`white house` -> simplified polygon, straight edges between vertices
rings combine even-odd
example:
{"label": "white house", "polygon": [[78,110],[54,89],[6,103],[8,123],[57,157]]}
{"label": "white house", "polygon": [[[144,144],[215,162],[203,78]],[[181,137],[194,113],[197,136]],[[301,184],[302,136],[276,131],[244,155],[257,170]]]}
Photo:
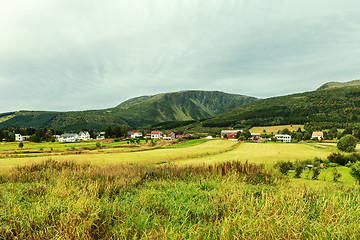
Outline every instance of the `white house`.
{"label": "white house", "polygon": [[277,142],[291,142],[291,136],[289,135],[284,134],[286,135],[284,135],[281,134],[273,136],[276,138]]}
{"label": "white house", "polygon": [[312,134],[312,139],[316,139],[320,141],[321,140],[323,139],[323,132],[319,131],[318,132],[314,131]]}
{"label": "white house", "polygon": [[130,136],[131,138],[135,138],[142,137],[143,136],[141,132],[135,131],[136,132],[131,132]]}
{"label": "white house", "polygon": [[105,139],[105,132],[100,132],[98,136],[96,138],[97,140],[101,140]]}
{"label": "white house", "polygon": [[163,134],[159,131],[152,131],[151,134],[151,139],[161,139],[163,136]]}
{"label": "white house", "polygon": [[15,141],[23,141],[23,138],[21,134],[15,134]]}
{"label": "white house", "polygon": [[78,135],[79,140],[82,141],[90,140],[91,139],[90,135],[88,131],[81,131]]}
{"label": "white house", "polygon": [[213,137],[211,136],[207,136],[206,139],[213,139]]}
{"label": "white house", "polygon": [[77,134],[70,134],[64,133],[66,134],[62,134],[59,139],[59,142],[74,142],[79,141],[79,135]]}

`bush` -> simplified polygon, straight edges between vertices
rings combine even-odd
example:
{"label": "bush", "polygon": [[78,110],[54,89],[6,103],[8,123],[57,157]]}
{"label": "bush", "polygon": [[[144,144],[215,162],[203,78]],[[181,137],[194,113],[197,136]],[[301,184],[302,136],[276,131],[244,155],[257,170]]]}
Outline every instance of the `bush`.
{"label": "bush", "polygon": [[292,168],[292,163],[289,161],[281,161],[277,163],[276,166],[282,174],[287,175],[288,171]]}
{"label": "bush", "polygon": [[312,171],[313,171],[312,181],[313,180],[318,180],[318,177],[320,173],[320,167],[314,167]]}
{"label": "bush", "polygon": [[355,150],[357,142],[355,137],[349,134],[341,138],[337,144],[338,149],[342,151],[349,152],[353,152]]}
{"label": "bush", "polygon": [[97,142],[96,145],[97,148],[100,148],[101,146],[100,142]]}
{"label": "bush", "polygon": [[338,164],[344,166],[350,162],[350,163],[354,163],[355,162],[360,161],[360,154],[356,153],[352,153],[351,155],[346,155],[339,153],[331,153],[327,158],[330,162]]}
{"label": "bush", "polygon": [[350,171],[350,175],[360,184],[360,162],[355,162],[357,163],[352,164]]}
{"label": "bush", "polygon": [[299,163],[296,163],[295,168],[295,176],[293,177],[297,178],[301,178],[301,175],[303,171],[303,164],[301,162],[297,162]]}
{"label": "bush", "polygon": [[335,169],[332,171],[333,176],[333,180],[334,182],[338,182],[339,178],[343,175],[341,173],[337,171],[337,168],[333,168]]}

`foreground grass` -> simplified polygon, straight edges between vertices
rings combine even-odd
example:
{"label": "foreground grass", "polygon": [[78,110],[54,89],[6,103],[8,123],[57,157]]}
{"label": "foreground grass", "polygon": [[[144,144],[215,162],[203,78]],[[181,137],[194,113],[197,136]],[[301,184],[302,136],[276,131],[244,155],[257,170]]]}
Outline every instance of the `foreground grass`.
{"label": "foreground grass", "polygon": [[1,175],[0,196],[0,239],[7,239],[140,239],[360,239],[360,196],[358,187],[349,186],[341,188],[331,185],[327,188],[319,189],[303,186],[295,187],[284,179],[258,165],[246,165],[226,164],[214,166],[177,166],[173,165],[146,167],[141,167],[134,165],[120,165],[110,168],[101,168],[85,164],[76,164],[72,162],[47,161],[47,162],[15,168],[11,173]]}

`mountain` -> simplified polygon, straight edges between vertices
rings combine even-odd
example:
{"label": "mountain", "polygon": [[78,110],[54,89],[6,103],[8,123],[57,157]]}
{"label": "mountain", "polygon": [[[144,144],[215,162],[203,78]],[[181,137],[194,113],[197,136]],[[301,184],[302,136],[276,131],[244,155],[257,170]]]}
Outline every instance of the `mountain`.
{"label": "mountain", "polygon": [[326,128],[330,128],[335,126],[342,127],[348,124],[356,125],[360,125],[360,81],[353,81],[345,83],[327,83],[315,91],[295,94],[290,95],[259,100],[230,110],[222,114],[209,118],[201,123],[202,127],[228,127],[241,128],[255,126],[286,125],[287,124],[305,124],[319,129]]}
{"label": "mountain", "polygon": [[114,126],[125,125],[132,128],[146,127],[158,123],[173,121],[183,121],[196,120],[208,118],[244,104],[258,100],[255,98],[242,95],[232,94],[216,91],[182,91],[180,92],[166,93],[149,96],[143,96],[130,99],[113,108],[100,110],[65,112],[33,111],[23,111],[0,114],[0,127],[12,127],[16,126],[23,127],[50,128],[67,131],[77,131],[85,128],[99,130],[104,129],[108,126]]}
{"label": "mountain", "polygon": [[323,85],[316,90],[322,90],[338,88],[349,87],[360,87],[360,80],[352,80],[354,81],[342,82],[330,82]]}

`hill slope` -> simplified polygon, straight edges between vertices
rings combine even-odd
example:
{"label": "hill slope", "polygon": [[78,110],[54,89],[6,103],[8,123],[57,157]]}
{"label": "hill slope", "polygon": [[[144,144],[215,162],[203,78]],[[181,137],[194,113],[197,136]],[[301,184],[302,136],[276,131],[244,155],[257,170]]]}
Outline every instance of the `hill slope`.
{"label": "hill slope", "polygon": [[231,94],[215,91],[182,91],[179,92],[159,94],[152,96],[144,96],[131,99],[124,102],[116,107],[108,109],[100,110],[69,112],[53,112],[23,111],[5,114],[0,115],[0,127],[18,126],[23,127],[44,127],[62,130],[68,130],[77,131],[86,128],[99,130],[104,129],[108,126],[126,125],[133,128],[143,127],[162,122],[171,121],[176,121],[197,120],[207,118],[247,103],[254,102],[256,98],[241,95]]}
{"label": "hill slope", "polygon": [[202,127],[244,127],[259,126],[276,125],[299,124],[308,124],[320,128],[330,128],[334,126],[343,126],[346,124],[360,124],[360,87],[352,83],[334,87],[334,84],[329,84],[321,90],[265,99],[241,106],[219,115],[206,120],[202,122]]}
{"label": "hill slope", "polygon": [[360,80],[352,80],[354,81],[342,82],[330,82],[323,85],[316,90],[322,90],[331,89],[347,87],[360,87]]}

